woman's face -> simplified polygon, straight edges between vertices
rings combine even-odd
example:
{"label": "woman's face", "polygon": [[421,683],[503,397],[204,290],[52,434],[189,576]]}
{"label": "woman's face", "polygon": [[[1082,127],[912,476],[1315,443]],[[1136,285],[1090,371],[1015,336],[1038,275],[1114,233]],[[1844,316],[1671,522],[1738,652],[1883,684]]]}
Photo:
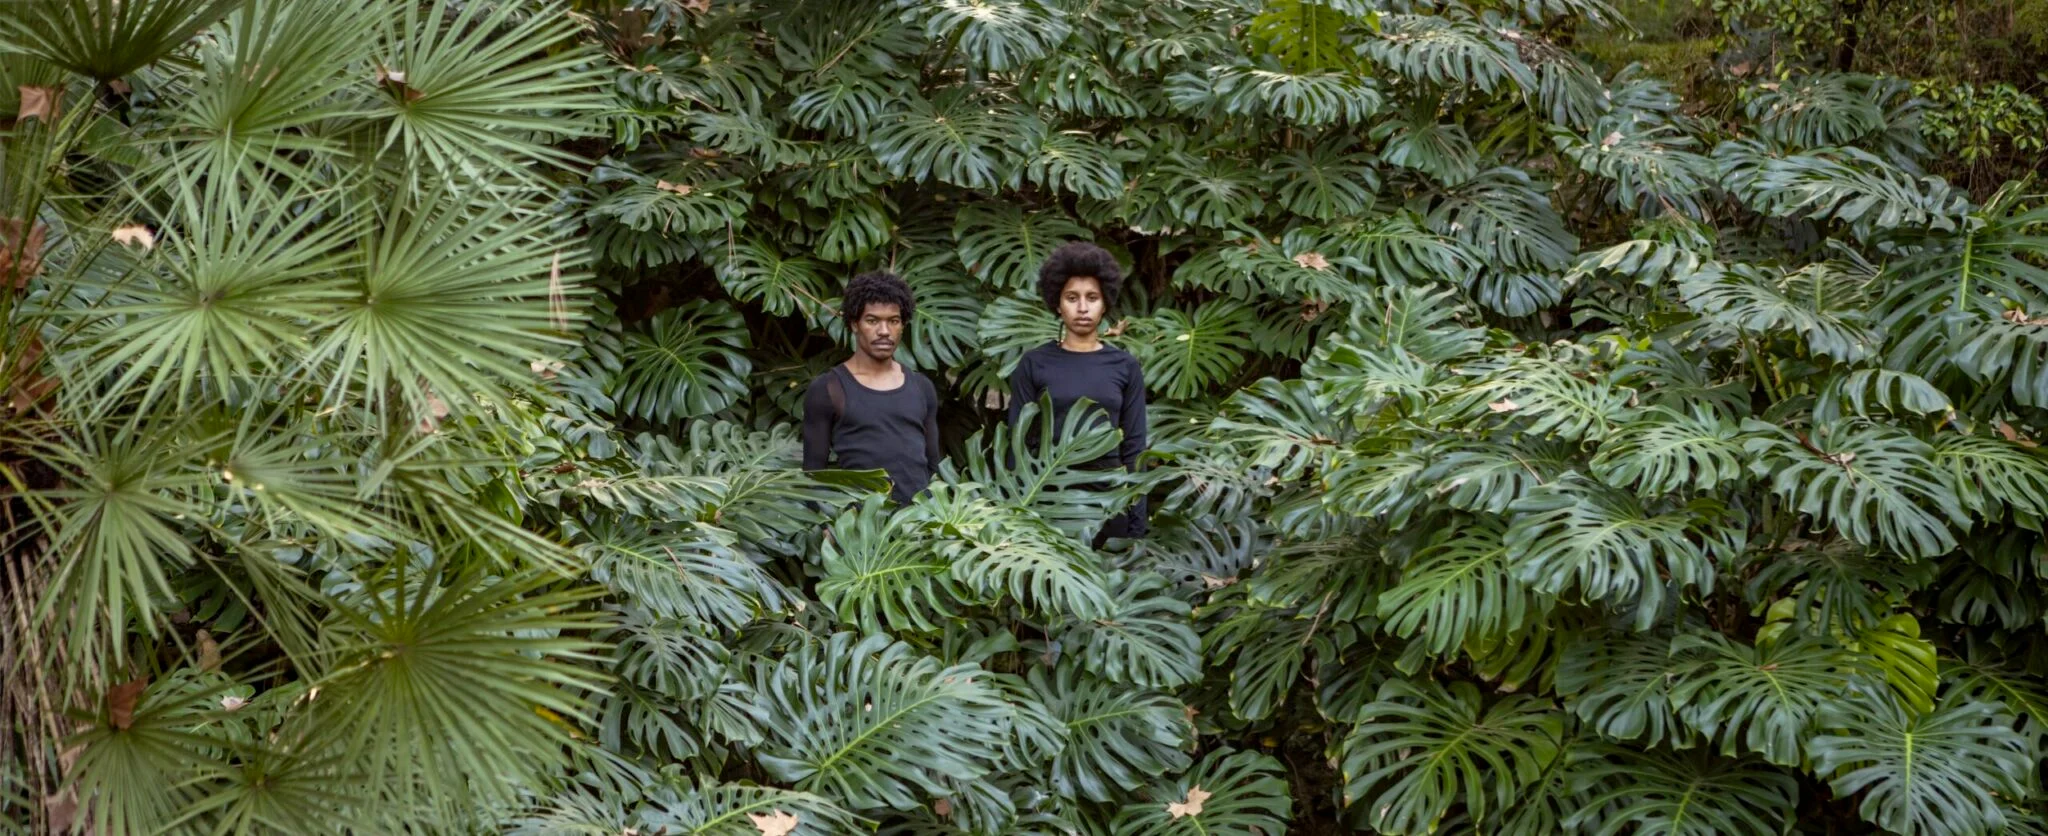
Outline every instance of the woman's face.
{"label": "woman's face", "polygon": [[1059,299],[1059,316],[1068,332],[1078,334],[1093,334],[1105,315],[1106,304],[1099,281],[1095,277],[1083,276],[1068,277]]}

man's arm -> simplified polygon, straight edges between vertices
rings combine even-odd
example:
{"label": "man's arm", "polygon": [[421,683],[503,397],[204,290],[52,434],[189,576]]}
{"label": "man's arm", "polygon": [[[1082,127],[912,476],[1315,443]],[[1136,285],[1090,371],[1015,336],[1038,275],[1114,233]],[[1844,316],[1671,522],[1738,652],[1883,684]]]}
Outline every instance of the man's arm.
{"label": "man's arm", "polygon": [[920,375],[927,401],[924,423],[924,432],[928,472],[935,477],[942,454],[937,422],[938,408],[938,398],[935,385],[927,377]]}
{"label": "man's arm", "polygon": [[809,471],[825,469],[829,466],[831,435],[833,419],[832,406],[824,377],[820,376],[812,381],[806,392],[803,407],[802,440],[803,444],[802,465],[804,470]]}

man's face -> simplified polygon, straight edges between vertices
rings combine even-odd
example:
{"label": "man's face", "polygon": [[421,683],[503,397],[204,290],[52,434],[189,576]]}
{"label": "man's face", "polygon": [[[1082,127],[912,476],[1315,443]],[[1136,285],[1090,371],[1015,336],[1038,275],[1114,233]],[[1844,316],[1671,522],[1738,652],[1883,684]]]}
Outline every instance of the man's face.
{"label": "man's face", "polygon": [[892,303],[871,303],[866,306],[858,321],[853,324],[858,352],[874,360],[884,361],[892,358],[903,330],[903,322],[899,306]]}

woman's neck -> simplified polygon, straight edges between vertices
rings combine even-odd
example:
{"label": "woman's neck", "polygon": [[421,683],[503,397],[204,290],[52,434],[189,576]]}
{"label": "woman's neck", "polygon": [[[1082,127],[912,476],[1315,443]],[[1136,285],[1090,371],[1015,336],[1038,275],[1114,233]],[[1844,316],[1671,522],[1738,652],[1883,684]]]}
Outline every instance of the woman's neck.
{"label": "woman's neck", "polygon": [[1100,349],[1102,345],[1101,337],[1095,333],[1077,334],[1071,331],[1064,331],[1058,345],[1067,350],[1078,352],[1092,352]]}

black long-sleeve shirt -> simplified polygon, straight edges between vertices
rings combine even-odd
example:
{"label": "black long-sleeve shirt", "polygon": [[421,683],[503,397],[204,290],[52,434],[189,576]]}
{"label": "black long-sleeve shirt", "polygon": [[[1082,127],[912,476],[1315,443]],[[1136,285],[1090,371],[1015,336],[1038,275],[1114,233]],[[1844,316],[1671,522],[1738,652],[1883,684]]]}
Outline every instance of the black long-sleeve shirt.
{"label": "black long-sleeve shirt", "polygon": [[[1072,405],[1085,396],[1123,432],[1122,440],[1115,451],[1081,466],[1090,469],[1109,469],[1119,466],[1128,471],[1136,471],[1139,457],[1148,447],[1146,394],[1141,364],[1131,353],[1107,344],[1092,352],[1074,352],[1052,341],[1026,353],[1010,377],[1012,393],[1007,420],[1015,427],[1023,405],[1037,400],[1042,393],[1050,393],[1056,426],[1063,426]],[[1114,536],[1141,536],[1148,530],[1146,500],[1142,497],[1106,529]]]}
{"label": "black long-sleeve shirt", "polygon": [[1106,343],[1097,351],[1075,353],[1052,341],[1026,353],[1010,377],[1012,394],[1007,419],[1014,425],[1024,404],[1036,401],[1042,393],[1050,392],[1056,424],[1061,427],[1074,403],[1085,397],[1094,403],[1124,434],[1116,451],[1088,464],[1092,467],[1103,468],[1118,465],[1134,470],[1139,456],[1147,447],[1146,395],[1141,364],[1132,354]]}
{"label": "black long-sleeve shirt", "polygon": [[[941,455],[937,427],[938,399],[934,385],[921,374],[904,368],[904,384],[892,390],[875,390],[864,385],[841,364],[813,380],[805,395],[803,425],[803,468],[808,471],[834,467],[851,470],[884,469],[892,481],[891,497],[905,505],[929,484]],[[836,375],[844,398],[844,410],[836,418],[827,381]]]}

